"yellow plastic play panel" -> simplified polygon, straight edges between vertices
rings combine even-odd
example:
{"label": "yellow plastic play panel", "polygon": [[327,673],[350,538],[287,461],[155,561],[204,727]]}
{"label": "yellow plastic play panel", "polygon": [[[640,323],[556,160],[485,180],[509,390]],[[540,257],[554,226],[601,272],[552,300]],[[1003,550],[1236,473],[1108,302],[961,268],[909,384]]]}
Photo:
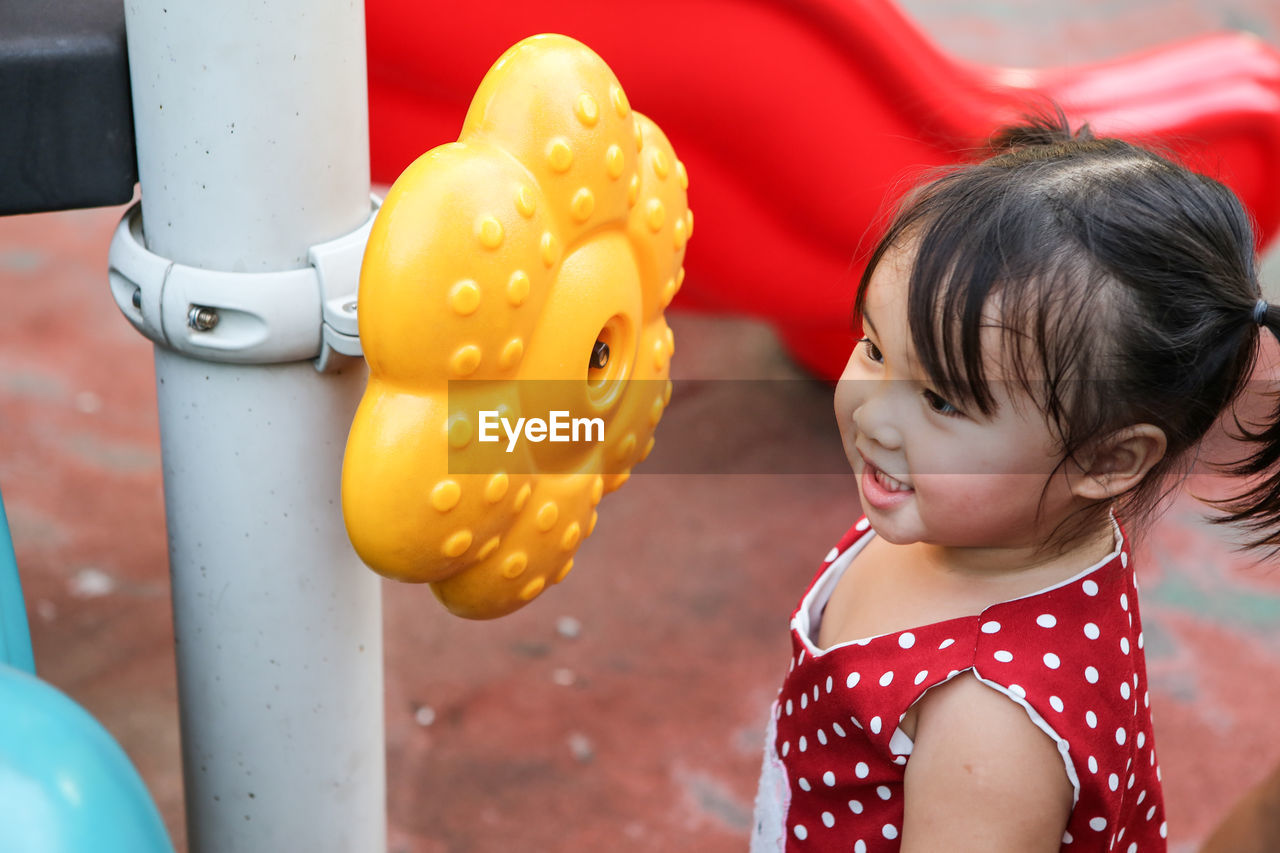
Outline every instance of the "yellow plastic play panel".
{"label": "yellow plastic play panel", "polygon": [[652,447],[652,435],[669,399],[668,366],[675,342],[662,314],[683,280],[682,259],[693,228],[685,170],[658,126],[632,109],[614,74],[593,51],[565,36],[540,34],[507,50],[481,81],[458,140],[418,157],[393,185],[373,225],[361,273],[358,304],[359,330],[371,377],[350,432],[343,469],[342,500],[348,534],[360,557],[382,576],[429,584],[449,611],[470,618],[492,618],[515,611],[569,574],[578,545],[593,531],[602,495],[620,486]]}

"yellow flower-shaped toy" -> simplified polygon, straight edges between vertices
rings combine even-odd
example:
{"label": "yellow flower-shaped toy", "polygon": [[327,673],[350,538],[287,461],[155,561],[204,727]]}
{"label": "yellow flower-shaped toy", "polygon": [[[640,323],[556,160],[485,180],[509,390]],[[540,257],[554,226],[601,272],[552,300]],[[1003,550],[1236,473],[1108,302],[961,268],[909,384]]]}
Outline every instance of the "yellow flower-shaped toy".
{"label": "yellow flower-shaped toy", "polygon": [[694,222],[686,202],[687,174],[656,124],[632,110],[614,74],[593,51],[566,36],[544,35],[526,39],[506,52],[482,80],[457,141],[435,148],[416,160],[393,185],[374,223],[361,274],[358,305],[359,330],[371,377],[348,438],[343,474],[343,509],[349,536],[360,557],[377,572],[394,579],[429,583],[450,612],[475,619],[502,616],[524,605],[569,573],[578,544],[594,530],[600,497],[622,484],[652,446],[652,435],[670,395],[668,365],[675,343],[662,314],[683,280],[682,259]]}

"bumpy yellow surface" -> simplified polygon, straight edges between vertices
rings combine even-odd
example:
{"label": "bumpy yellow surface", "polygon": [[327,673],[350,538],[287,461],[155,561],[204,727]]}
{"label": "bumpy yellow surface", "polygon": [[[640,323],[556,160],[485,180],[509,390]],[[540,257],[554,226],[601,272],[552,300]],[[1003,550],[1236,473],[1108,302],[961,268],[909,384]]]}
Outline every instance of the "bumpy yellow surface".
{"label": "bumpy yellow surface", "polygon": [[[492,618],[514,611],[566,576],[578,545],[596,526],[596,507],[603,494],[620,486],[652,447],[652,433],[669,398],[668,363],[675,344],[662,313],[683,281],[682,257],[694,223],[686,199],[687,174],[656,124],[632,110],[615,76],[595,53],[567,36],[541,35],[522,41],[504,54],[482,80],[457,142],[434,148],[415,161],[393,185],[374,223],[360,276],[358,324],[371,377],[348,439],[343,475],[343,509],[350,539],[363,560],[380,575],[429,584],[450,612],[472,618]],[[477,448],[476,406],[459,403],[474,383],[475,395],[518,415],[543,414],[550,403],[605,420],[604,442],[526,445],[513,455],[487,447],[486,463],[460,464],[458,455]],[[611,358],[602,370],[589,367],[596,340],[609,343]]]}

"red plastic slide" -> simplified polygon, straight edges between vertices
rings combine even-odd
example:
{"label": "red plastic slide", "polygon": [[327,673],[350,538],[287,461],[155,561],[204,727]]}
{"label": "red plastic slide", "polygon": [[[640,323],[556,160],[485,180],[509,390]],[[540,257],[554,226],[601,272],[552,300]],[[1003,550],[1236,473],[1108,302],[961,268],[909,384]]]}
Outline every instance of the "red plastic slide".
{"label": "red plastic slide", "polygon": [[473,91],[493,61],[510,45],[536,32],[561,32],[583,41],[606,59],[639,109],[660,122],[687,166],[698,237],[677,306],[760,316],[774,323],[799,362],[826,379],[838,376],[854,340],[850,322],[852,294],[875,223],[920,169],[957,161],[983,143],[995,127],[1052,98],[1097,131],[1173,148],[1197,168],[1221,178],[1242,195],[1267,243],[1280,222],[1280,52],[1251,35],[1214,34],[1092,66],[1029,71],[973,65],[942,54],[889,0],[664,0],[626,5],[587,0],[518,0],[441,4],[409,0],[367,0],[372,154],[375,180],[388,182],[425,150],[456,138]]}

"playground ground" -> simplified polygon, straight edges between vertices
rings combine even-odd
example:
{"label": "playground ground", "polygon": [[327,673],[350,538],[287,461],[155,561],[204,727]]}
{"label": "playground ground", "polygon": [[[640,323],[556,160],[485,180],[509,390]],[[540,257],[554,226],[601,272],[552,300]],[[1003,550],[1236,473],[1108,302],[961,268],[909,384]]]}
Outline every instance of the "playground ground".
{"label": "playground ground", "polygon": [[[604,501],[597,530],[581,549],[571,576],[530,607],[497,623],[469,623],[448,616],[425,588],[384,584],[390,850],[394,853],[488,853],[492,851],[735,851],[744,849],[766,710],[787,663],[786,617],[817,562],[857,513],[856,491],[845,471],[826,388],[797,372],[764,326],[751,321],[674,312],[677,377],[769,381],[702,385],[704,393],[676,396],[657,438],[677,450],[696,440],[711,412],[759,410],[762,387],[776,395],[764,404],[786,412],[787,432],[776,430],[777,419],[742,417],[741,432],[728,437],[745,473],[644,475]],[[120,740],[148,784],[180,849],[184,844],[177,703],[151,346],[128,326],[109,298],[105,273],[107,244],[122,208],[0,218],[0,477],[22,572],[39,674],[86,706]],[[1280,569],[1234,552],[1222,532],[1204,523],[1194,500],[1184,495],[1139,547],[1139,571],[1157,741],[1161,751],[1172,851],[1193,851],[1230,801],[1280,759]],[[1224,27],[1250,29],[1280,45],[1280,12],[1266,0],[1231,2],[974,2],[911,0],[904,5],[945,47],[975,60],[1011,65],[1076,64]],[[1272,258],[1263,285],[1280,299],[1280,267]],[[1195,489],[1219,492],[1221,481],[1198,480]]]}

